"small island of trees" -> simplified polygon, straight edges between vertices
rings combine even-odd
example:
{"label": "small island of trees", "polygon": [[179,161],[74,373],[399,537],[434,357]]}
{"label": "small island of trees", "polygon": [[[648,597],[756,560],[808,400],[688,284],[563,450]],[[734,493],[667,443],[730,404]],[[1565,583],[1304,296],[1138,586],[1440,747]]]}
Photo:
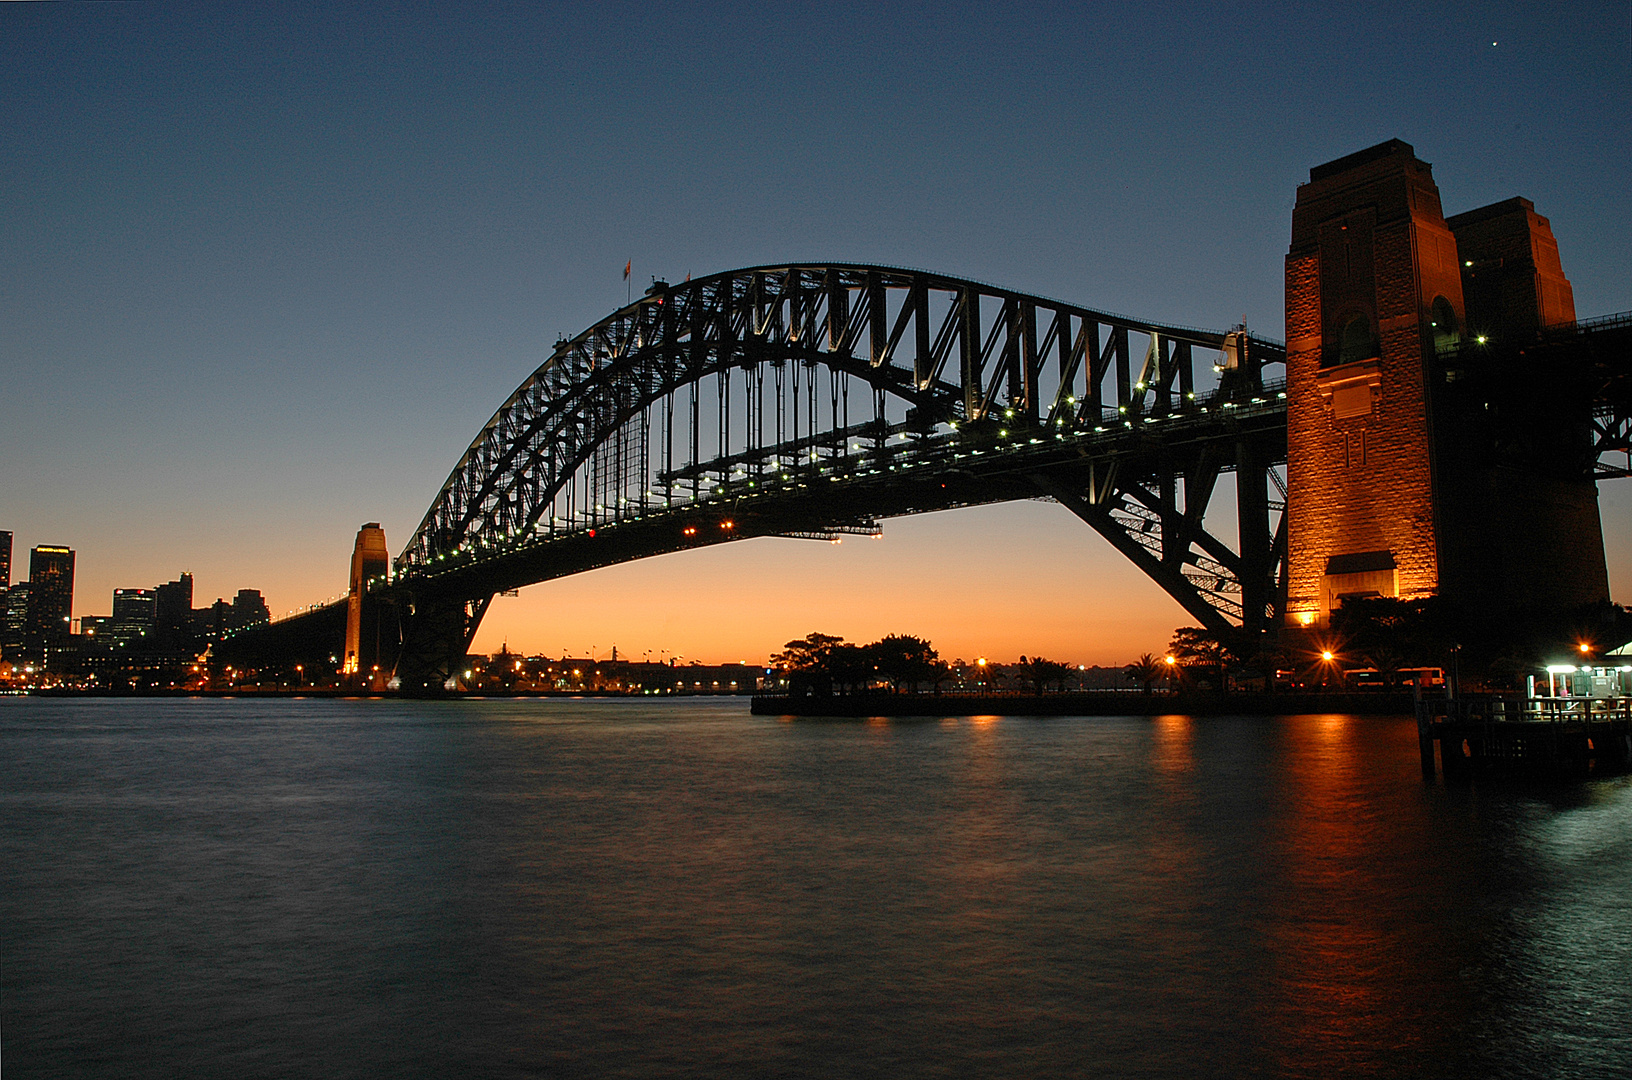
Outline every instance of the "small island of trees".
{"label": "small island of trees", "polygon": [[1022,655],[1016,663],[1000,664],[981,658],[971,663],[962,659],[943,660],[928,639],[896,633],[867,644],[849,643],[839,636],[815,632],[787,644],[770,658],[781,692],[794,697],[868,694],[882,692],[890,694],[942,693],[946,691],[988,693],[999,692],[1040,694],[1082,689],[1090,674],[1103,680],[1104,669],[1091,669],[1038,656]]}

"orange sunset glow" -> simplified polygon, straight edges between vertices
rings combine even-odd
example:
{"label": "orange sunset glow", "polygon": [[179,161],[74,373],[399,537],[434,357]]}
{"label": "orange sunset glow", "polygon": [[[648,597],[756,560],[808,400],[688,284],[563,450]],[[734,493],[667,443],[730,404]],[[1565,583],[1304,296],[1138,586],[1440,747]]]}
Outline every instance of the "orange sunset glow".
{"label": "orange sunset glow", "polygon": [[1175,627],[1189,621],[1181,608],[1089,528],[1057,505],[1030,501],[888,520],[881,539],[847,535],[841,543],[762,538],[642,560],[529,587],[518,597],[494,600],[472,649],[491,653],[503,645],[528,653],[609,654],[614,643],[624,657],[658,659],[660,651],[708,663],[763,660],[787,641],[815,630],[865,642],[893,632],[927,637],[944,658],[987,656],[1006,662],[1025,652],[1093,666],[1124,663],[1132,654],[1162,648]]}

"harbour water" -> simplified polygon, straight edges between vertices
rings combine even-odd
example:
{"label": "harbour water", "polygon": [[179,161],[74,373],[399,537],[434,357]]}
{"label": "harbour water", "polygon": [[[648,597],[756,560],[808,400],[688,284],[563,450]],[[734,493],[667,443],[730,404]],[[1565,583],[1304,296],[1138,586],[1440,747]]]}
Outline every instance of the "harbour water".
{"label": "harbour water", "polygon": [[9,1080],[31,1077],[314,1076],[1269,1076],[1620,1077],[1632,1072],[1632,780],[1498,790],[1424,785],[1410,718],[983,718],[832,722],[749,717],[746,700],[342,701],[0,699],[0,1062]]}

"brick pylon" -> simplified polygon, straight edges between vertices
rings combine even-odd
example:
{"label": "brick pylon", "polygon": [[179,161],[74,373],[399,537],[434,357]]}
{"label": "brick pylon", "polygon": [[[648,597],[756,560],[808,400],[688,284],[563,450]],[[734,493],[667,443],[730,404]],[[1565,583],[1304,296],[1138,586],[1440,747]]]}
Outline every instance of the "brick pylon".
{"label": "brick pylon", "polygon": [[[1309,183],[1299,188],[1286,267],[1288,407],[1288,620],[1294,625],[1322,625],[1348,596],[1443,597],[1469,616],[1557,610],[1609,596],[1592,471],[1568,464],[1525,434],[1542,421],[1513,407],[1512,374],[1522,370],[1523,342],[1546,324],[1574,320],[1573,300],[1549,225],[1526,200],[1514,199],[1446,220],[1430,168],[1406,143],[1394,140],[1312,169]],[[1549,428],[1587,422],[1589,402],[1572,400],[1545,417]]]}

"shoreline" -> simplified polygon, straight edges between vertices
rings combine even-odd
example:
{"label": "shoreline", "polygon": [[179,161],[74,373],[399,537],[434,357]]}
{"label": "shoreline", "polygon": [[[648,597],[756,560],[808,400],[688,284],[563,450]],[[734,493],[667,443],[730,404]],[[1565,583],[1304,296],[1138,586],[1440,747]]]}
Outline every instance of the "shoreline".
{"label": "shoreline", "polygon": [[796,697],[781,695],[756,695],[750,708],[753,715],[772,716],[853,718],[876,717],[1005,715],[1040,716],[1152,716],[1177,714],[1196,716],[1247,715],[1264,716],[1333,713],[1368,715],[1412,715],[1415,707],[1410,692],[1267,694],[1229,694],[1207,693],[1147,694],[1137,691],[1090,691],[1049,694],[873,694]]}
{"label": "shoreline", "polygon": [[260,688],[246,687],[230,689],[191,689],[171,688],[135,690],[59,688],[0,691],[0,696],[44,698],[116,698],[125,699],[148,698],[257,698],[382,699],[425,700],[570,698],[667,700],[685,698],[749,698],[749,692],[711,694],[707,693],[676,693],[648,694],[633,692],[559,691],[450,691],[437,695],[415,695],[396,690],[369,690],[323,687],[287,688]]}

